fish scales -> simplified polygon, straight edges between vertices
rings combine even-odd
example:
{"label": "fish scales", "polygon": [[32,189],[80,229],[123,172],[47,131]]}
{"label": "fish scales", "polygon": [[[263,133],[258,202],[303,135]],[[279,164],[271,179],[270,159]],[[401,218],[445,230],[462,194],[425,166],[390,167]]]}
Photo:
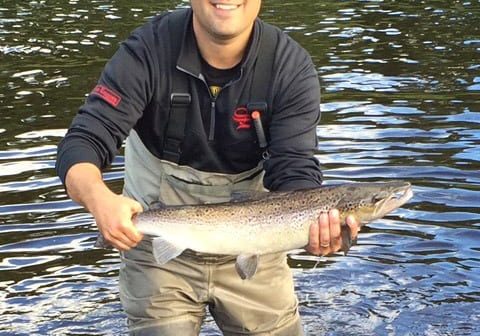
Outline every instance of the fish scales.
{"label": "fish scales", "polygon": [[[310,225],[316,221],[320,212],[329,210],[335,206],[335,202],[327,199],[329,194],[325,192],[321,193],[310,190],[305,191],[268,194],[259,200],[210,205],[174,207],[148,214],[140,214],[137,222],[140,230],[152,232],[158,230],[158,226],[162,226],[164,231],[164,237],[171,236],[173,240],[181,231],[184,240],[191,240],[191,248],[207,253],[221,254],[260,253],[273,253],[279,248],[287,250],[293,249],[308,242],[308,232]],[[145,222],[149,222],[148,226],[152,226],[152,230],[147,229]],[[223,243],[236,241],[235,245]],[[276,243],[272,244],[272,238]]]}

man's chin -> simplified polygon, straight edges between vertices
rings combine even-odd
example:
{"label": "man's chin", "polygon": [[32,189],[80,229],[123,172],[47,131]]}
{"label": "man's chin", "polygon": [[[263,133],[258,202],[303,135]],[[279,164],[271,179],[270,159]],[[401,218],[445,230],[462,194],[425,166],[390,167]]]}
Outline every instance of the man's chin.
{"label": "man's chin", "polygon": [[210,32],[211,36],[215,38],[216,40],[220,41],[224,41],[226,42],[231,41],[239,37],[244,33],[245,33],[247,29],[235,29],[230,26],[220,27],[217,26],[210,30]]}
{"label": "man's chin", "polygon": [[221,41],[226,42],[234,40],[234,39],[240,35],[240,34],[232,32],[216,32],[218,31],[214,32],[213,31],[212,35],[217,41]]}

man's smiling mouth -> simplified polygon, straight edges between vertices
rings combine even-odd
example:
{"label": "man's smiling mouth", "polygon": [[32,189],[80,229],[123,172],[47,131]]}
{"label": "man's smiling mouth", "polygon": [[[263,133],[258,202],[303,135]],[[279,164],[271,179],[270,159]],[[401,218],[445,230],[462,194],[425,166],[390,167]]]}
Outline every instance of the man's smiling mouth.
{"label": "man's smiling mouth", "polygon": [[214,4],[214,5],[217,9],[224,10],[233,10],[238,8],[239,6],[240,5],[228,4]]}

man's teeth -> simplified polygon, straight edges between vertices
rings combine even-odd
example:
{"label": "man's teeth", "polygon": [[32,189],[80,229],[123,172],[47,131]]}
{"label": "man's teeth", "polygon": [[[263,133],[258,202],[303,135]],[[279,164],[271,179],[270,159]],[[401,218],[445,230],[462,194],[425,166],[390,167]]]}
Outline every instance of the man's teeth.
{"label": "man's teeth", "polygon": [[224,10],[232,10],[237,8],[237,5],[225,4],[215,4],[216,8]]}

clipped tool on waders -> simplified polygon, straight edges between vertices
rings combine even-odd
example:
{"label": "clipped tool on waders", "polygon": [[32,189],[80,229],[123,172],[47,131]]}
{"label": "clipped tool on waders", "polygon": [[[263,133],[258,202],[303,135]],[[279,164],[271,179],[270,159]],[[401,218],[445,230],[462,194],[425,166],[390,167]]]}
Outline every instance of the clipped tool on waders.
{"label": "clipped tool on waders", "polygon": [[253,120],[254,126],[259,142],[259,146],[263,149],[267,148],[267,143],[261,119],[261,115],[260,112],[256,110],[252,112],[251,116]]}
{"label": "clipped tool on waders", "polygon": [[263,156],[266,160],[269,156],[268,152],[266,149],[268,145],[263,125],[261,118],[261,111],[266,112],[267,107],[267,103],[251,103],[247,105],[247,108],[250,113],[254,126],[260,148],[264,151]]}

